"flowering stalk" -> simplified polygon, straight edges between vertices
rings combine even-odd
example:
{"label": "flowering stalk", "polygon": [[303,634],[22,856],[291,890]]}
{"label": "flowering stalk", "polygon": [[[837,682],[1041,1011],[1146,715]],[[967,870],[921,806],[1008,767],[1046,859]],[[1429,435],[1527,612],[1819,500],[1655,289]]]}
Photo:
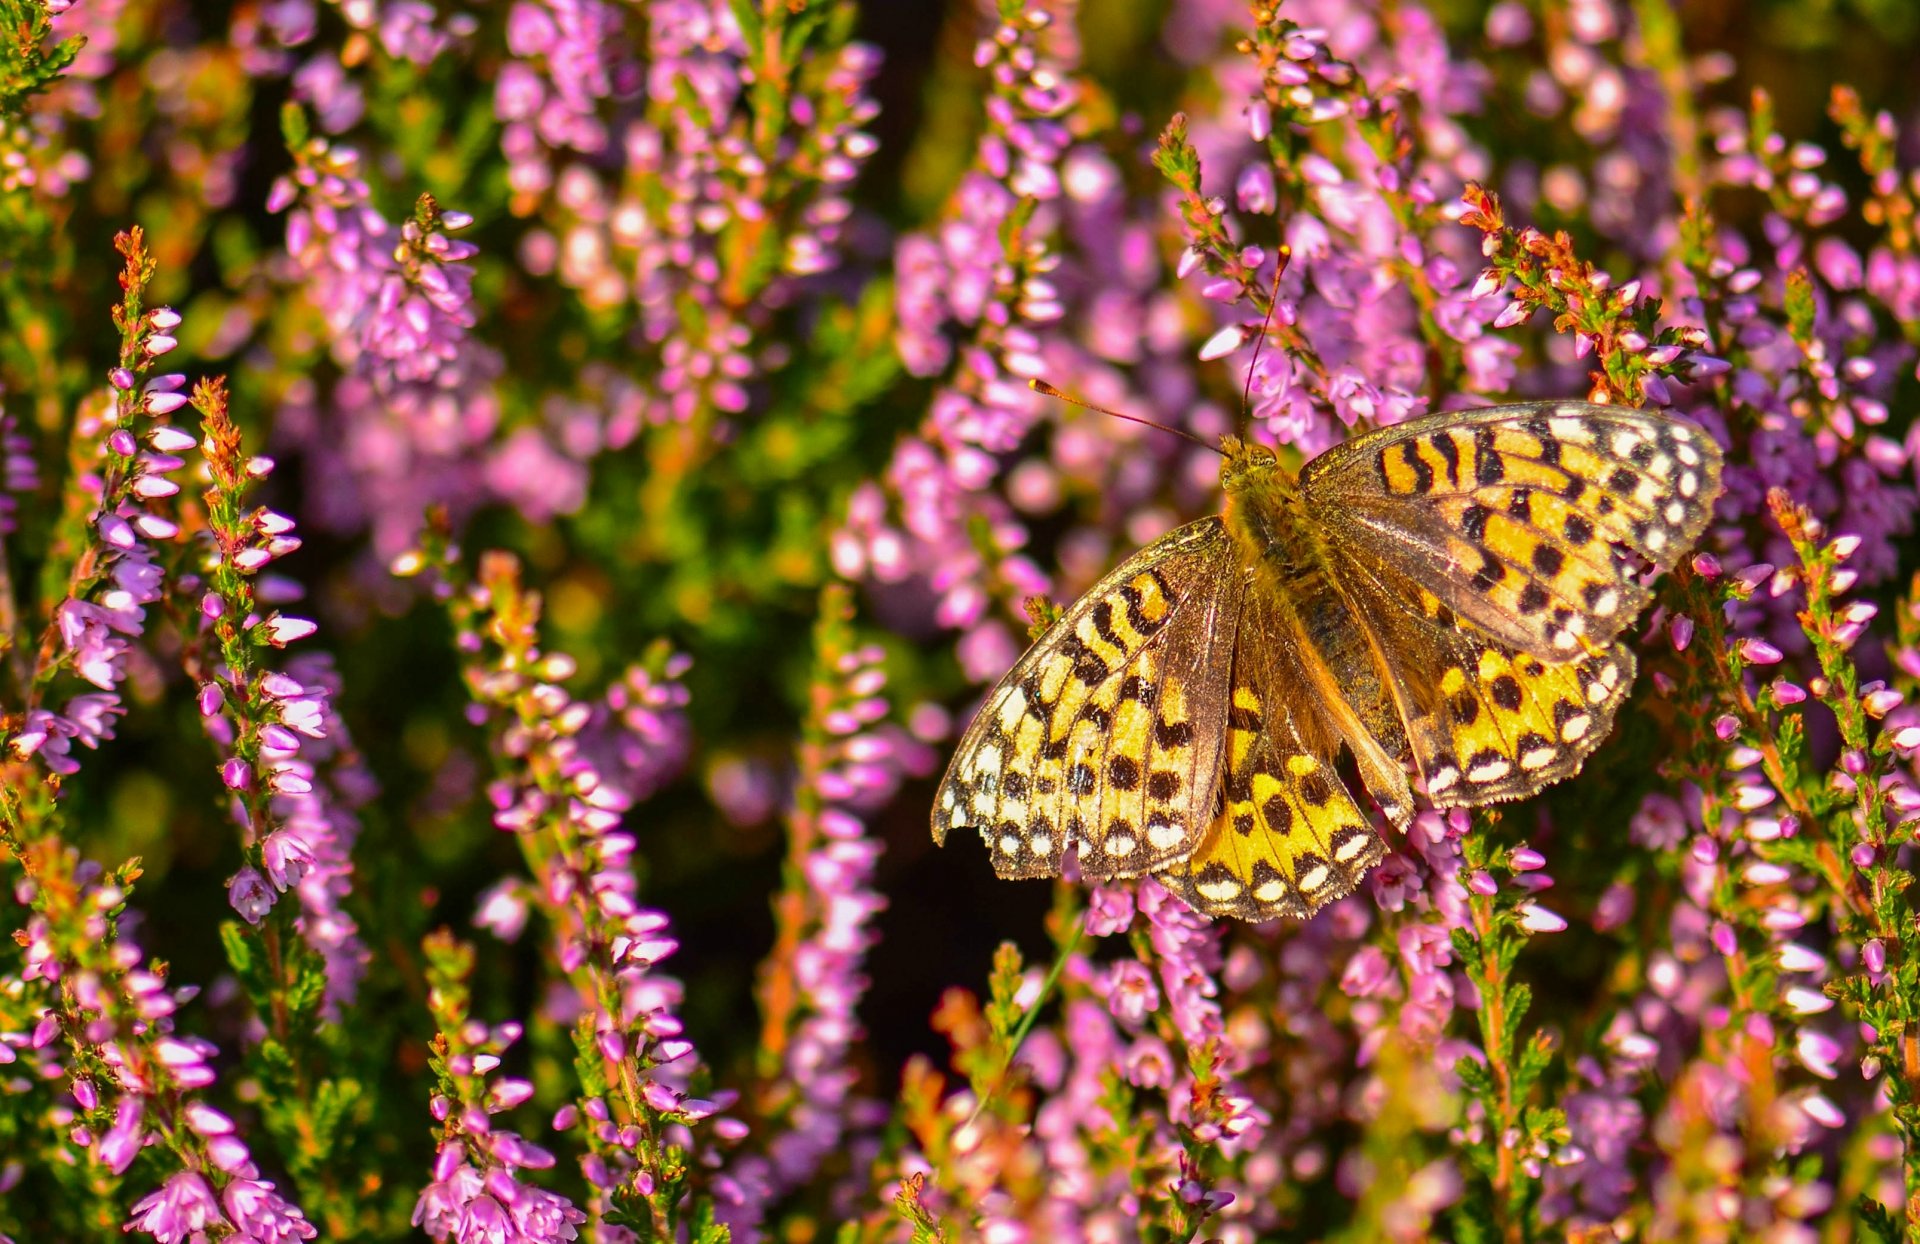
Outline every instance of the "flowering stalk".
{"label": "flowering stalk", "polygon": [[[93,748],[112,735],[114,719],[124,712],[118,688],[125,678],[131,642],[145,631],[147,605],[161,599],[163,574],[150,543],[173,539],[178,524],[148,507],[180,490],[166,475],[184,464],[173,452],[189,441],[163,421],[186,401],[181,374],[152,375],[156,360],[173,350],[180,317],[169,308],[146,309],[143,298],[155,268],[139,228],[115,236],[124,263],[120,276],[123,297],[112,314],[121,338],[118,365],[108,373],[110,399],[101,407],[90,406],[74,424],[74,488],[69,488],[60,541],[42,571],[43,584],[64,583],[64,598],[56,603],[32,661],[22,713],[0,717],[0,733],[12,761],[35,756],[53,778],[69,776],[80,768],[72,744]],[[72,696],[59,712],[43,707],[61,675],[71,672],[98,690]],[[57,783],[44,788],[49,797],[57,793]]]}
{"label": "flowering stalk", "polygon": [[258,1171],[232,1120],[203,1101],[199,1092],[215,1083],[215,1046],[200,1038],[174,1034],[174,1014],[198,990],[170,988],[165,967],[119,936],[118,925],[141,867],[131,860],[106,876],[61,839],[60,813],[35,817],[11,786],[0,797],[0,843],[30,880],[21,881],[15,894],[30,916],[16,936],[25,953],[22,979],[46,998],[33,1038],[36,1047],[63,1038],[68,1049],[67,1078],[79,1114],[71,1138],[94,1162],[109,1193],[148,1144],[162,1148],[173,1168],[161,1187],[133,1205],[125,1230],[148,1233],[162,1244],[176,1244],[195,1232],[227,1230],[275,1241],[315,1238],[316,1230]]}
{"label": "flowering stalk", "polygon": [[501,1065],[503,1053],[522,1035],[522,1025],[512,1022],[490,1026],[472,1019],[469,979],[474,967],[474,949],[441,929],[423,942],[429,1007],[437,1026],[429,1060],[438,1085],[430,1107],[440,1126],[432,1182],[421,1194],[411,1221],[437,1240],[473,1241],[510,1239],[535,1244],[573,1240],[588,1216],[565,1198],[523,1182],[521,1172],[552,1168],[555,1156],[515,1133],[494,1127],[494,1116],[522,1105],[534,1096],[534,1086],[523,1078],[489,1078]]}
{"label": "flowering stalk", "polygon": [[[781,889],[774,899],[775,943],[760,969],[756,993],[761,1007],[757,1107],[763,1133],[782,1137],[752,1182],[763,1183],[769,1200],[803,1186],[843,1143],[852,1120],[855,1071],[846,1060],[860,1034],[857,1006],[867,984],[861,973],[874,919],[885,901],[870,888],[881,844],[867,834],[857,815],[863,796],[892,793],[894,750],[887,738],[871,729],[887,711],[880,648],[860,645],[852,628],[852,597],[845,585],[831,585],[822,592],[814,634],[815,669],[799,749],[799,764]],[[727,1219],[739,1231],[746,1221],[736,1213]]]}
{"label": "flowering stalk", "polygon": [[1452,930],[1453,949],[1480,997],[1476,1014],[1481,1048],[1453,1065],[1462,1086],[1483,1115],[1465,1154],[1489,1185],[1479,1196],[1470,1195],[1460,1212],[1488,1220],[1502,1240],[1515,1244],[1536,1238],[1540,1156],[1566,1140],[1566,1113],[1560,1107],[1535,1105],[1535,1091],[1544,1072],[1552,1065],[1557,1045],[1551,1033],[1539,1029],[1523,1041],[1520,1030],[1533,997],[1529,985],[1514,978],[1516,961],[1532,932],[1564,930],[1565,922],[1531,901],[1526,891],[1497,885],[1495,870],[1512,872],[1516,861],[1533,865],[1535,854],[1522,849],[1509,852],[1492,845],[1484,831],[1463,838],[1464,863],[1474,880],[1468,886],[1472,928]]}
{"label": "flowering stalk", "polygon": [[1824,542],[1819,524],[1782,492],[1768,496],[1773,516],[1794,547],[1805,604],[1796,616],[1821,670],[1809,690],[1832,710],[1842,744],[1839,771],[1808,804],[1809,824],[1826,832],[1793,840],[1798,849],[1786,854],[1802,866],[1819,868],[1842,901],[1838,924],[1858,948],[1859,966],[1828,985],[1827,994],[1853,1006],[1868,1035],[1868,1066],[1885,1073],[1893,1120],[1904,1141],[1905,1231],[1920,1234],[1920,938],[1903,897],[1915,876],[1898,862],[1898,848],[1911,841],[1920,801],[1909,773],[1901,773],[1902,752],[1912,755],[1914,741],[1872,724],[1899,706],[1902,696],[1879,685],[1862,688],[1851,651],[1876,611],[1869,602],[1842,603],[1839,597],[1856,576],[1842,565],[1859,541],[1850,535]]}
{"label": "flowering stalk", "polygon": [[[670,1236],[683,1222],[710,1222],[714,1205],[694,1184],[692,1125],[721,1108],[688,1092],[705,1075],[677,1017],[679,986],[653,969],[677,949],[666,915],[637,905],[632,836],[621,829],[621,814],[634,802],[618,771],[599,762],[582,735],[595,719],[594,706],[573,700],[558,684],[574,671],[570,657],[538,648],[539,597],[521,586],[518,562],[502,552],[483,555],[475,582],[463,584],[444,544],[407,564],[444,566],[452,579],[449,601],[470,692],[488,727],[500,777],[488,788],[496,826],[515,835],[536,882],[535,897],[552,930],[555,960],[576,998],[582,1092],[563,1124],[579,1130],[589,1151],[581,1164],[595,1195],[589,1211],[596,1222],[646,1222],[657,1235]],[[684,670],[684,662],[661,656],[655,680],[670,681]],[[716,1130],[737,1140],[737,1126],[722,1119]]]}
{"label": "flowering stalk", "polygon": [[[1187,117],[1176,113],[1161,135],[1153,163],[1178,193],[1183,226],[1183,266],[1198,265],[1217,282],[1208,286],[1209,294],[1237,302],[1244,297],[1263,321],[1276,308],[1278,281],[1290,256],[1283,246],[1278,253],[1278,270],[1271,286],[1262,279],[1261,268],[1266,259],[1265,247],[1238,245],[1226,225],[1226,200],[1202,192],[1202,160],[1188,136]],[[1328,370],[1303,332],[1292,322],[1296,313],[1289,311],[1267,327],[1272,343],[1325,384]],[[1211,358],[1238,348],[1253,335],[1246,326],[1232,326],[1202,349],[1202,357]]]}
{"label": "flowering stalk", "polygon": [[312,134],[305,113],[289,104],[281,120],[296,167],[273,183],[268,209],[287,212],[286,248],[324,325],[328,352],[343,372],[324,401],[311,382],[293,388],[280,428],[304,448],[317,481],[318,523],[344,530],[372,526],[376,553],[387,559],[404,551],[429,506],[452,507],[460,520],[486,496],[493,481],[488,465],[501,416],[494,384],[504,365],[498,350],[474,340],[473,264],[478,248],[453,236],[473,223],[467,214],[442,208],[430,194],[418,197],[412,214],[396,225],[374,207],[358,151]]}
{"label": "flowering stalk", "polygon": [[1495,322],[1496,328],[1517,325],[1542,308],[1553,312],[1555,331],[1575,334],[1578,356],[1594,355],[1599,369],[1590,373],[1589,400],[1636,405],[1648,400],[1665,406],[1670,400],[1669,379],[1725,371],[1725,363],[1699,353],[1709,342],[1701,329],[1670,324],[1660,327],[1662,300],[1641,294],[1637,279],[1615,288],[1609,275],[1579,257],[1564,230],[1550,235],[1529,226],[1517,232],[1507,225],[1498,197],[1478,185],[1469,185],[1464,197],[1467,207],[1460,222],[1485,233],[1482,250],[1489,263],[1480,281],[1484,294],[1511,289],[1512,303]]}
{"label": "flowering stalk", "polygon": [[1016,449],[1033,427],[1040,409],[1026,382],[1040,377],[1051,328],[1066,312],[1056,280],[1063,209],[1062,173],[1080,89],[1073,75],[1074,35],[1062,20],[1073,5],[996,0],[992,32],[974,43],[974,62],[991,84],[975,159],[951,197],[939,229],[901,239],[895,263],[904,271],[896,294],[896,346],[908,372],[942,378],[918,433],[898,444],[885,480],[898,505],[904,535],[885,526],[883,490],[871,485],[854,494],[848,528],[834,544],[834,566],[843,576],[893,582],[917,572],[928,576],[938,596],[933,619],[964,634],[956,648],[964,673],[978,682],[1010,663],[1017,650],[993,606],[1046,590],[1044,575],[1019,552],[1027,530],[992,489],[998,459]]}
{"label": "flowering stalk", "polygon": [[[1153,162],[1176,189],[1181,215],[1179,276],[1187,277],[1219,327],[1197,352],[1203,362],[1250,348],[1241,393],[1275,438],[1312,455],[1340,438],[1340,428],[1389,424],[1455,400],[1456,391],[1490,398],[1507,390],[1519,348],[1500,337],[1486,281],[1475,281],[1468,234],[1452,222],[1460,185],[1480,167],[1479,154],[1452,113],[1472,94],[1467,76],[1434,69],[1430,56],[1440,38],[1428,15],[1409,9],[1381,19],[1393,39],[1343,38],[1306,14],[1255,1],[1223,81],[1234,84],[1211,115],[1174,117]],[[1212,194],[1203,184],[1202,150],[1216,179]],[[1245,300],[1254,314],[1228,312]]]}
{"label": "flowering stalk", "polygon": [[[312,635],[315,623],[264,605],[258,575],[301,545],[290,518],[249,502],[249,494],[272,470],[271,460],[247,454],[229,412],[224,379],[197,384],[191,402],[200,415],[209,486],[204,492],[207,552],[204,587],[182,630],[195,636],[181,648],[182,663],[199,688],[197,700],[204,727],[224,758],[217,768],[240,832],[242,863],[228,882],[228,901],[245,922],[222,930],[228,957],[262,1024],[265,1036],[249,1053],[271,1104],[263,1114],[307,1200],[342,1214],[353,1199],[341,1193],[365,1177],[352,1169],[354,1129],[366,1119],[328,1104],[350,1101],[357,1090],[353,1075],[338,1070],[351,1045],[329,1021],[351,999],[367,954],[341,901],[351,891],[352,816],[330,785],[357,765],[333,708],[324,664],[307,661],[270,669],[263,656]],[[298,891],[300,912],[277,901],[287,891]],[[350,1231],[349,1218],[328,1218],[329,1232]],[[181,582],[183,596],[203,586],[196,577]]]}

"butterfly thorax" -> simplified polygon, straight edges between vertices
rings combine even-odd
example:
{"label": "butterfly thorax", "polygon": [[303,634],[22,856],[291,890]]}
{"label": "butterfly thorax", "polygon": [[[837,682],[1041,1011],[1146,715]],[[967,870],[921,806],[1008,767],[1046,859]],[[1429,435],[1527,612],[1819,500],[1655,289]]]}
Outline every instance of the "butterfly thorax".
{"label": "butterfly thorax", "polygon": [[1296,477],[1281,464],[1269,448],[1225,436],[1222,483],[1226,496],[1225,521],[1229,534],[1238,547],[1244,564],[1257,568],[1269,587],[1280,589],[1288,599],[1309,599],[1328,584],[1330,556],[1320,527],[1310,520],[1304,509]]}

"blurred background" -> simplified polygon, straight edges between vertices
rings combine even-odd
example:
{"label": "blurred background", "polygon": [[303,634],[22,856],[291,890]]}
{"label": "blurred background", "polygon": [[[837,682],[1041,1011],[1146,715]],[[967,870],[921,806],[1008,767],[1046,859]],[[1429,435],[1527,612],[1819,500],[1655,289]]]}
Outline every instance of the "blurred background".
{"label": "blurred background", "polygon": [[[50,239],[59,268],[37,318],[6,309],[11,367],[45,381],[33,418],[46,436],[110,364],[115,229],[141,222],[162,263],[155,292],[186,314],[179,357],[189,373],[231,373],[237,419],[282,461],[270,503],[300,519],[308,543],[279,569],[300,583],[342,672],[344,712],[383,792],[362,811],[363,926],[383,932],[369,989],[411,1009],[417,936],[438,923],[466,926],[484,889],[522,865],[479,797],[487,771],[440,608],[382,572],[387,548],[340,464],[319,451],[341,366],[286,264],[286,215],[267,210],[270,187],[294,168],[281,127],[288,101],[362,151],[372,203],[393,221],[423,192],[475,218],[477,335],[498,350],[500,435],[549,420],[554,401],[614,405],[622,373],[644,388],[659,372],[629,308],[593,306],[539,268],[546,209],[515,201],[494,108],[504,6],[475,5],[462,47],[423,67],[382,56],[322,5],[311,42],[281,49],[268,35],[273,5],[127,0],[77,5],[60,23],[92,37],[91,101],[66,118],[68,145],[85,155]],[[854,33],[878,51],[872,152],[851,188],[843,261],[799,319],[769,311],[785,350],[752,381],[748,416],[703,424],[709,444],[689,457],[674,428],[652,425],[595,460],[577,504],[541,512],[487,491],[462,513],[464,549],[513,548],[546,596],[548,647],[579,659],[581,687],[600,687],[662,639],[690,657],[690,750],[679,772],[631,815],[643,858],[645,897],[675,918],[691,1035],[712,1060],[746,1057],[756,1022],[749,982],[771,939],[793,739],[807,699],[808,632],[850,500],[926,417],[936,381],[904,369],[893,348],[894,249],[905,234],[936,228],[977,148],[984,97],[973,48],[990,23],[978,2],[858,4]],[[949,984],[980,988],[995,944],[1009,937],[1040,956],[1047,885],[996,882],[977,842],[932,847],[926,817],[937,772],[977,690],[943,628],[907,587],[864,584],[859,627],[884,647],[910,778],[870,817],[885,845],[877,885],[889,902],[868,971],[873,1084],[885,1094],[910,1052],[944,1050],[928,1019]],[[1434,2],[1447,60],[1471,69],[1480,102],[1460,115],[1515,219],[1574,230],[1583,254],[1623,274],[1642,256],[1630,209],[1596,225],[1592,197],[1631,205],[1638,163],[1666,166],[1633,113],[1663,107],[1644,68],[1604,80],[1619,98],[1591,99],[1591,69],[1553,56],[1646,65],[1642,48],[1567,35],[1587,6]],[[154,663],[134,671],[134,711],[70,796],[95,857],[144,856],[154,908],[142,937],[167,948],[180,979],[215,980],[225,970],[213,920],[234,862],[233,834],[190,697],[164,692],[174,674]],[[1920,135],[1920,7],[1903,0],[1645,0],[1615,7],[1678,39],[1712,105],[1745,110],[1764,87],[1779,132],[1841,152],[1828,94],[1841,81]],[[1147,157],[1173,112],[1216,108],[1241,6],[1084,0],[1075,23],[1084,93],[1070,124],[1107,155],[1137,218],[1152,221],[1153,281],[1172,286],[1178,219]],[[1030,494],[1028,554],[1064,601],[1137,540],[1214,507],[1204,467],[1166,470],[1167,444],[1051,406],[998,467]],[[1190,298],[1170,311],[1182,380],[1154,380],[1150,361],[1122,365],[1137,412],[1214,431],[1239,408],[1238,368],[1192,361],[1213,324]],[[341,48],[359,76],[357,113],[321,69],[301,74],[315,48]],[[487,976],[502,1013],[523,1010],[532,970]],[[1765,196],[1723,190],[1715,206],[1729,226],[1752,226]],[[36,513],[8,549],[17,581],[33,580]],[[1840,158],[1823,174],[1857,191],[1859,170]],[[1572,955],[1566,988],[1600,967]],[[1011,632],[1013,591],[993,606]],[[547,470],[535,457],[501,471]]]}

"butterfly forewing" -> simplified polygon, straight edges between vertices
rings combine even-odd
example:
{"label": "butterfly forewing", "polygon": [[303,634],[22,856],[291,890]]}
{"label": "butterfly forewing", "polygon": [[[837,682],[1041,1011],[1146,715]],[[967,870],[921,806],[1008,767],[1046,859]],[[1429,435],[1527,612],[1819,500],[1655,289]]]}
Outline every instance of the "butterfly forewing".
{"label": "butterfly forewing", "polygon": [[1345,561],[1368,568],[1411,606],[1424,590],[1506,645],[1557,664],[1605,649],[1649,600],[1640,578],[1649,568],[1664,572],[1701,536],[1719,492],[1720,452],[1709,436],[1690,426],[1648,411],[1555,401],[1436,415],[1368,433],[1319,455],[1302,471],[1301,486],[1308,510],[1326,528]]}
{"label": "butterfly forewing", "polygon": [[1162,883],[1201,913],[1257,921],[1282,916],[1305,917],[1351,890],[1384,852],[1384,843],[1336,770],[1339,729],[1328,717],[1324,701],[1309,692],[1314,682],[1308,667],[1317,654],[1303,647],[1281,603],[1253,591],[1245,597],[1228,692],[1227,743],[1218,811],[1189,857],[1157,874]]}
{"label": "butterfly forewing", "polygon": [[1219,518],[1184,526],[1135,555],[1077,601],[1037,642],[983,703],[936,795],[932,828],[937,842],[956,826],[974,826],[986,841],[996,873],[1008,877],[1055,875],[1070,844],[1088,877],[1133,876],[1185,855],[1210,814],[1224,732],[1225,696],[1242,580]]}

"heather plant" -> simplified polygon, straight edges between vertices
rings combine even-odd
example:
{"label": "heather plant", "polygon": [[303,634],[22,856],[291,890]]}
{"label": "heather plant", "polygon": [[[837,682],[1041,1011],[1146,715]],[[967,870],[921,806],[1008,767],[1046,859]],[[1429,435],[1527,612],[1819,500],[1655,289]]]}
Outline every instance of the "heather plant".
{"label": "heather plant", "polygon": [[[233,0],[0,0],[0,923],[0,1240],[609,1240],[1920,1240],[1920,928],[1913,903],[1920,750],[1920,429],[1920,23],[1899,3],[1756,0],[1736,23],[1656,0],[951,0],[942,7],[830,0]],[[1727,457],[1714,523],[1631,634],[1641,674],[1610,738],[1571,781],[1496,811],[1421,810],[1359,890],[1305,922],[1208,922],[1153,880],[999,882],[977,841],[929,841],[934,782],[975,706],[1043,622],[1144,541],[1217,507],[1217,457],[1184,439],[1044,397],[1033,382],[1209,440],[1239,431],[1299,461],[1368,428],[1499,401],[1562,396],[1666,410],[1711,434]]]}

